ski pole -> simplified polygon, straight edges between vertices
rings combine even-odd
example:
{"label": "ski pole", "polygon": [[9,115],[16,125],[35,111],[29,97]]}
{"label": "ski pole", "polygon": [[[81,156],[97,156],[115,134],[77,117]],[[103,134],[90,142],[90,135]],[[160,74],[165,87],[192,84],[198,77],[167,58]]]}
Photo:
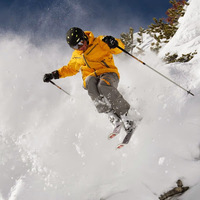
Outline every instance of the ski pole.
{"label": "ski pole", "polygon": [[49,82],[51,83],[64,92],[68,95],[71,96],[68,92],[63,89],[52,81]]}
{"label": "ski pole", "polygon": [[116,47],[118,48],[124,52],[138,61],[152,70],[163,77],[177,86],[185,91],[189,94],[193,96],[195,95],[191,92],[191,91],[184,88],[172,80],[165,76],[161,73],[156,70],[139,59],[133,55],[129,53],[129,52],[122,48],[118,46]]}

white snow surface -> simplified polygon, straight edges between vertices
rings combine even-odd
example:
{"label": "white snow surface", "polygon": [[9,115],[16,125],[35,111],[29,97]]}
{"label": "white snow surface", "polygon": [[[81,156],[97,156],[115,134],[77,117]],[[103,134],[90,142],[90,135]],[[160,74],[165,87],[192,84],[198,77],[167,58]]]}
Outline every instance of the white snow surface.
{"label": "white snow surface", "polygon": [[176,186],[176,180],[181,179],[184,185],[191,188],[178,199],[183,200],[199,200],[200,192],[200,46],[200,0],[191,0],[185,15],[180,21],[180,28],[170,42],[163,48],[161,52],[177,52],[181,54],[195,50],[199,53],[188,63],[182,63],[166,64],[162,62],[161,57],[149,52],[139,58],[196,95],[193,97],[132,58],[123,54],[114,57],[121,75],[119,90],[130,103],[132,108],[131,113],[134,118],[135,108],[143,118],[129,144],[124,149],[116,150],[116,146],[123,139],[124,133],[110,141],[107,137],[112,128],[105,114],[98,114],[87,93],[82,87],[81,74],[69,78],[54,80],[57,84],[69,92],[71,96],[67,95],[51,84],[43,83],[42,79],[44,74],[57,69],[69,61],[72,50],[62,41],[50,41],[44,45],[36,46],[30,43],[28,37],[14,35],[10,33],[0,34],[0,87],[1,91],[0,102],[0,200],[81,200],[156,200],[160,195]]}

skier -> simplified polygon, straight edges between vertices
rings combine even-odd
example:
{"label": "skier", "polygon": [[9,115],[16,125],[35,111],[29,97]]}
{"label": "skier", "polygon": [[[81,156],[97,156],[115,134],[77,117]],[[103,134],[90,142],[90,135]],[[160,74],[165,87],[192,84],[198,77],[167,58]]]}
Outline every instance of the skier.
{"label": "skier", "polygon": [[88,93],[95,105],[98,112],[101,113],[107,113],[111,122],[116,127],[123,123],[126,133],[133,133],[134,124],[133,120],[128,118],[128,112],[130,108],[129,104],[123,97],[117,89],[118,84],[119,80],[119,73],[117,68],[114,63],[113,56],[112,54],[118,54],[122,52],[117,46],[124,48],[124,45],[120,39],[116,39],[111,36],[102,36],[94,37],[93,33],[89,31],[83,31],[82,29],[75,27],[69,29],[66,35],[66,40],[70,47],[74,49],[71,59],[68,64],[64,66],[59,69],[52,72],[44,75],[43,81],[48,82],[53,79],[57,79],[75,75],[81,70],[82,74],[84,88],[88,91]]}

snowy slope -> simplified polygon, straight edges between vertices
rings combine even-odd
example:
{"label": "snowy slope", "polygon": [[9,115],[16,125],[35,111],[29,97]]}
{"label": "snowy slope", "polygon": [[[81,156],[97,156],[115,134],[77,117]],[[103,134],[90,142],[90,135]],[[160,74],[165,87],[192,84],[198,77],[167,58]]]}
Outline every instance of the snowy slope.
{"label": "snowy slope", "polygon": [[[189,96],[183,91],[131,58],[122,54],[116,57],[116,64],[119,68],[121,75],[119,90],[137,111],[141,113],[143,119],[129,145],[120,151],[115,150],[116,145],[120,142],[124,133],[111,141],[107,141],[107,135],[112,129],[106,115],[99,115],[96,111],[86,92],[82,87],[81,75],[54,81],[72,94],[69,97],[51,84],[42,83],[43,74],[54,70],[67,63],[70,58],[72,52],[63,41],[50,41],[44,45],[38,47],[30,43],[28,38],[7,33],[0,35],[0,64],[1,68],[0,79],[1,94],[0,99],[0,118],[0,200],[34,200],[39,199],[56,200],[95,200],[119,200],[123,199],[154,200],[158,199],[159,195],[176,186],[175,182],[180,178],[186,186],[192,187],[179,199],[184,200],[188,199],[199,200],[200,191],[200,141],[200,63],[199,58],[200,52],[199,27],[200,15],[199,10],[200,4],[199,0],[191,0],[185,15],[181,20],[180,27],[175,36],[162,50],[158,57],[150,52],[139,58],[187,89],[191,89],[195,96]],[[160,58],[166,52],[187,53],[194,50],[198,52],[194,59],[187,63],[163,64]]]}

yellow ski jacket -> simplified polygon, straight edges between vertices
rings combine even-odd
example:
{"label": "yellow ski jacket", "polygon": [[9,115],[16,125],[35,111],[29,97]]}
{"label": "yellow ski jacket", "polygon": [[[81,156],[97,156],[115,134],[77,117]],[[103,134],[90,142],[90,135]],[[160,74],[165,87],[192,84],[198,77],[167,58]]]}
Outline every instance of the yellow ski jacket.
{"label": "yellow ski jacket", "polygon": [[[76,74],[81,70],[84,83],[84,87],[86,87],[85,79],[89,76],[98,76],[104,73],[112,72],[116,73],[119,78],[119,73],[117,68],[114,63],[113,55],[111,54],[118,54],[122,52],[121,50],[117,48],[111,49],[109,47],[106,43],[102,41],[102,40],[104,36],[99,36],[95,38],[92,32],[89,31],[85,31],[85,33],[88,37],[89,41],[89,45],[86,51],[85,52],[78,50],[74,50],[71,59],[67,65],[62,67],[58,70],[59,74],[59,78],[63,78],[68,76],[72,76]],[[118,45],[124,49],[124,45],[120,39],[115,39],[118,41]]]}

